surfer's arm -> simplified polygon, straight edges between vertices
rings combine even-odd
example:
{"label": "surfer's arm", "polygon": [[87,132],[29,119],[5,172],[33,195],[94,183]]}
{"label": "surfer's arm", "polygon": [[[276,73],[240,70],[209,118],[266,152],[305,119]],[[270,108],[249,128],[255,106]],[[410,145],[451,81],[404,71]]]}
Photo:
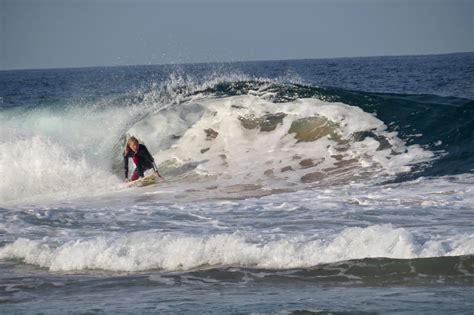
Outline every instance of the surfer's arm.
{"label": "surfer's arm", "polygon": [[153,163],[154,163],[154,159],[152,155],[150,153],[145,145],[143,145],[143,148],[149,160]]}
{"label": "surfer's arm", "polygon": [[157,176],[163,179],[163,178],[159,173],[158,169],[156,165],[153,157],[148,150],[146,146],[143,146],[145,152],[149,160],[152,162],[153,168]]}
{"label": "surfer's arm", "polygon": [[153,168],[157,176],[163,179],[164,179],[160,174],[158,170],[158,168],[155,163],[154,161],[153,163]]}

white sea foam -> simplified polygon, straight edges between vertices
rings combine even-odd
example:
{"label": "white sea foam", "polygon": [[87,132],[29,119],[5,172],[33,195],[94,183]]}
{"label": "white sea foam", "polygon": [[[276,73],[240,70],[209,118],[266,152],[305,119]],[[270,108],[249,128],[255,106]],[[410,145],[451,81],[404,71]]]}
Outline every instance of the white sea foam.
{"label": "white sea foam", "polygon": [[250,267],[274,269],[303,268],[325,263],[370,257],[411,258],[474,254],[473,242],[474,235],[461,235],[445,240],[430,239],[421,243],[414,234],[404,228],[395,228],[390,225],[377,225],[364,228],[348,228],[331,238],[305,237],[295,237],[265,242],[250,239],[240,233],[211,235],[203,237],[153,232],[136,232],[123,235],[69,241],[62,244],[50,243],[46,240],[32,240],[21,238],[0,249],[0,259],[20,259],[27,263],[47,268],[53,271],[67,271],[93,269],[120,271],[139,271],[156,269],[170,271],[184,271],[212,267]]}
{"label": "white sea foam", "polygon": [[0,145],[0,177],[4,180],[0,181],[0,201],[21,200],[27,200],[32,196],[39,196],[46,197],[52,194],[67,195],[73,191],[77,194],[92,194],[90,187],[103,187],[117,184],[117,180],[108,173],[91,164],[84,158],[72,158],[67,149],[56,143],[38,136],[4,142]]}
{"label": "white sea foam", "polygon": [[0,183],[0,203],[9,202],[23,202],[32,200],[78,196],[85,196],[114,189],[119,181],[111,171],[113,149],[120,134],[120,130],[130,110],[112,109],[83,108],[79,107],[65,110],[50,108],[40,108],[22,113],[15,111],[2,113],[0,117],[2,138],[0,142],[0,175],[2,179]]}
{"label": "white sea foam", "polygon": [[[205,99],[175,106],[144,119],[128,130],[128,134],[137,136],[148,144],[163,166],[175,168],[188,164],[196,164],[198,174],[222,176],[235,183],[262,183],[282,179],[293,184],[318,180],[333,183],[346,183],[364,176],[367,180],[376,175],[388,176],[410,171],[413,164],[429,161],[434,157],[433,153],[416,145],[407,146],[394,132],[388,132],[386,125],[371,114],[364,112],[360,108],[340,103],[329,103],[316,99],[304,99],[288,103],[276,103],[254,96],[247,95],[217,99]],[[309,134],[312,139],[300,141],[293,127],[305,119],[310,119],[308,126],[299,132]],[[274,123],[273,128],[264,129],[257,123],[273,119],[271,115],[284,115],[280,122]],[[353,138],[358,133],[371,133],[374,137]],[[376,137],[385,139],[385,147],[381,147],[381,143]],[[245,126],[244,119],[253,127]],[[306,161],[306,165],[302,167],[302,161]]]}

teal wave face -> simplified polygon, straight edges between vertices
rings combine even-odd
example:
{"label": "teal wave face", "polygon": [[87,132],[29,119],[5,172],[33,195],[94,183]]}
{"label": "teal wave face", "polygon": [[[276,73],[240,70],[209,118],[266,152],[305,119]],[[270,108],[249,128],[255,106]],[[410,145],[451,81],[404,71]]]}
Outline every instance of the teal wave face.
{"label": "teal wave face", "polygon": [[278,271],[265,269],[213,269],[190,273],[195,277],[225,281],[238,281],[244,278],[263,283],[267,282],[272,283],[298,282],[305,283],[345,284],[378,286],[404,284],[423,285],[437,284],[441,281],[446,284],[455,285],[474,285],[474,256],[470,255],[459,256],[407,259],[371,258],[318,265],[311,268],[282,270]]}
{"label": "teal wave face", "polygon": [[[356,92],[332,89],[328,91],[335,100],[361,107],[364,111],[373,113],[393,130],[398,132],[400,137],[410,144],[418,144],[433,151],[437,151],[440,158],[433,162],[432,166],[417,174],[417,176],[436,176],[469,173],[474,171],[474,101],[468,99],[430,95],[389,94]],[[408,177],[414,177],[411,173]]]}

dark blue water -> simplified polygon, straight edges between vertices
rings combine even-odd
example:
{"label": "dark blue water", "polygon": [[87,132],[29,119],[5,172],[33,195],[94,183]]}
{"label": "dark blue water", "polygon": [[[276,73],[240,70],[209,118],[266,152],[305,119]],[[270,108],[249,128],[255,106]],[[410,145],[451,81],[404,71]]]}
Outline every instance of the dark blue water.
{"label": "dark blue water", "polygon": [[231,74],[244,74],[251,78],[259,78],[278,79],[284,82],[297,80],[314,86],[327,87],[335,87],[345,90],[405,94],[419,94],[474,99],[474,53],[461,53],[457,54],[418,56],[345,58],[333,59],[243,62],[237,63],[115,67],[38,70],[0,71],[1,95],[3,99],[3,106],[40,105],[42,100],[59,100],[67,98],[96,97],[128,93],[141,89],[151,89],[153,85],[169,78],[170,74],[174,74],[192,77],[197,82]]}

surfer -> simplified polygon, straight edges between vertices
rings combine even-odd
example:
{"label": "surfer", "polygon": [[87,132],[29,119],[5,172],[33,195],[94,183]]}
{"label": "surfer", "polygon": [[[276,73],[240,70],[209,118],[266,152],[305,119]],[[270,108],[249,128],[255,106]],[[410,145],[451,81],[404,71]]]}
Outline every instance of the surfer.
{"label": "surfer", "polygon": [[128,167],[128,159],[131,157],[136,166],[134,173],[132,174],[131,181],[135,181],[139,178],[144,177],[144,173],[145,171],[153,168],[154,171],[158,177],[163,178],[159,173],[153,157],[149,152],[146,146],[142,144],[134,137],[130,137],[127,141],[123,151],[124,159],[125,182],[129,182],[128,175],[129,170]]}

